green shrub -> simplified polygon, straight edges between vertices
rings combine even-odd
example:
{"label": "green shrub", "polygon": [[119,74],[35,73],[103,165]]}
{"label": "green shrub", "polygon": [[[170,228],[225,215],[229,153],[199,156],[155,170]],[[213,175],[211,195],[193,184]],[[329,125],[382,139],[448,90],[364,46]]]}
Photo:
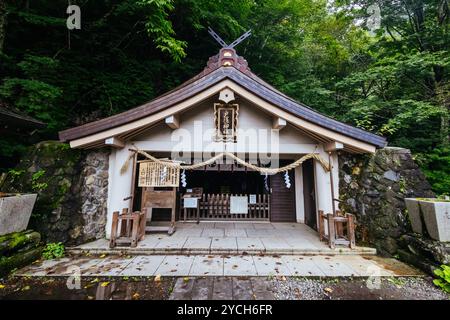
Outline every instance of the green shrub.
{"label": "green shrub", "polygon": [[443,148],[439,149],[436,149],[430,152],[423,154],[418,154],[416,159],[420,165],[423,171],[431,185],[434,192],[439,195],[448,195],[450,188],[450,148]]}
{"label": "green shrub", "polygon": [[443,290],[448,293],[450,293],[450,266],[446,265],[442,265],[440,269],[438,269],[434,270],[435,275],[439,277],[438,279],[434,279],[433,282],[436,286],[440,287]]}
{"label": "green shrub", "polygon": [[63,256],[65,252],[65,248],[63,244],[60,242],[56,243],[47,243],[45,247],[42,254],[42,257],[46,260],[57,258],[59,258]]}

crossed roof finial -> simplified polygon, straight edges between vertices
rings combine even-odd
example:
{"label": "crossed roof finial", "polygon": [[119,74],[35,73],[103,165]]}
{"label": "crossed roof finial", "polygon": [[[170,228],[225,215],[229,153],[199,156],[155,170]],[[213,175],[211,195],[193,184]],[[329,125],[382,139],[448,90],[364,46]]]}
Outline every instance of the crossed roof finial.
{"label": "crossed roof finial", "polygon": [[243,34],[229,45],[210,27],[208,27],[208,33],[224,48],[233,48],[236,46],[251,35],[251,30],[249,30]]}

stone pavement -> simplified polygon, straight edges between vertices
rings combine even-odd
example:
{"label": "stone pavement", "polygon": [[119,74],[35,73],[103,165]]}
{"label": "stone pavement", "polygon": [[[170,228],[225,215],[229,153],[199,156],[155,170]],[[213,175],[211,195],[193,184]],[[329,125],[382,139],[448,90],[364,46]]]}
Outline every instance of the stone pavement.
{"label": "stone pavement", "polygon": [[371,256],[343,255],[330,256],[314,255],[309,256],[303,255],[203,255],[165,255],[112,256],[94,256],[90,255],[69,257],[60,259],[37,262],[16,272],[20,276],[70,276],[78,272],[83,276],[109,277],[136,276],[189,276],[193,277],[212,276],[281,276],[326,277],[413,276],[422,275],[418,271],[394,259]]}
{"label": "stone pavement", "polygon": [[196,278],[178,278],[175,283],[174,287],[169,299],[172,300],[257,300],[275,300],[274,288],[271,282],[262,277],[198,277]]}
{"label": "stone pavement", "polygon": [[331,249],[324,242],[320,242],[316,231],[301,223],[235,222],[216,222],[186,223],[178,222],[176,231],[172,236],[162,233],[147,234],[136,248],[124,247],[109,248],[109,243],[107,239],[101,239],[72,248],[67,249],[72,253],[78,253],[89,252],[95,254],[125,253],[143,255],[194,254],[218,255],[223,254],[249,254],[253,255],[264,254],[282,254],[289,255],[294,254],[301,255],[305,254],[338,255],[348,254],[353,255],[376,255],[375,248],[357,247],[352,250],[343,246]]}

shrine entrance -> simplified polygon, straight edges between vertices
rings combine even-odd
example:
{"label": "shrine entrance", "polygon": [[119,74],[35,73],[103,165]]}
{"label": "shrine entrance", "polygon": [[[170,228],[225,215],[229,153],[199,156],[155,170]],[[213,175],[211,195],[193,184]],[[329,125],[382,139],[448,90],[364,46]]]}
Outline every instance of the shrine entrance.
{"label": "shrine entrance", "polygon": [[[194,170],[185,174],[188,181],[188,186],[184,188],[180,188],[181,197],[189,197],[190,193],[195,190],[199,203],[198,209],[186,209],[186,219],[191,220],[199,219],[204,220],[245,220],[270,221],[270,178],[266,178],[258,172],[242,170],[240,171],[221,171],[217,168],[214,170],[210,168],[210,170]],[[236,201],[240,201],[240,204],[236,204]],[[241,208],[234,208],[239,205]]]}

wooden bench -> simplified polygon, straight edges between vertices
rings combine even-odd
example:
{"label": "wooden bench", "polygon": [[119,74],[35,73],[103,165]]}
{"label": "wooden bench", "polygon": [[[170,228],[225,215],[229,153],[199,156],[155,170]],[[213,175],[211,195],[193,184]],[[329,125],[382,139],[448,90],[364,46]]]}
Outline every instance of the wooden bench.
{"label": "wooden bench", "polygon": [[[330,248],[335,248],[336,245],[344,245],[349,246],[352,250],[355,246],[355,222],[354,215],[346,213],[344,214],[337,210],[335,215],[330,213],[326,214],[321,210],[319,210],[319,222],[318,226],[319,232],[319,237],[320,241],[328,241]],[[325,232],[325,221],[327,221],[327,226],[328,236]]]}
{"label": "wooden bench", "polygon": [[120,215],[118,211],[113,212],[112,225],[110,240],[110,248],[114,248],[118,244],[122,244],[129,245],[132,247],[136,247],[138,242],[144,238],[145,234],[145,229],[147,212],[146,208],[141,211],[136,211],[130,214],[128,213],[128,209],[125,207]]}

